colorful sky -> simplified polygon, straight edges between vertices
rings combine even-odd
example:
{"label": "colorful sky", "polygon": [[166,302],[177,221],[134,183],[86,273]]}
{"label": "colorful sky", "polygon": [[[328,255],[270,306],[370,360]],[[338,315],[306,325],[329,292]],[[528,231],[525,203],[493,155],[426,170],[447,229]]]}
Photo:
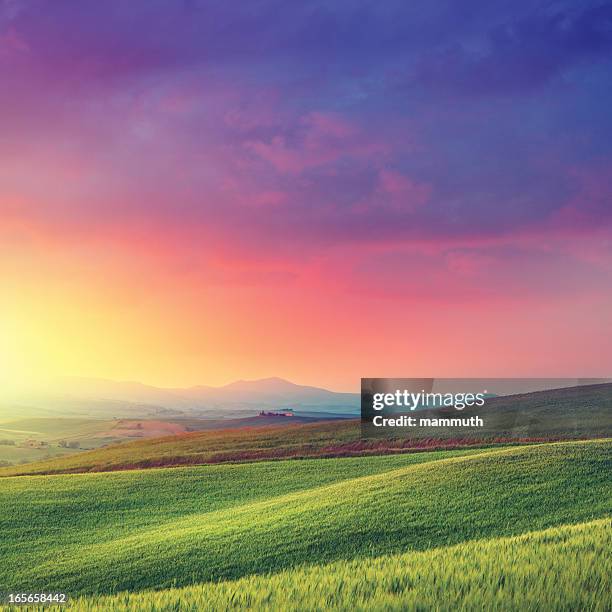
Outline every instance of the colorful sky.
{"label": "colorful sky", "polygon": [[612,361],[612,3],[600,2],[539,2],[516,0],[318,2],[161,0],[0,0],[0,377],[5,387],[67,374],[133,380],[164,386],[225,383],[235,379],[275,376],[341,390],[357,390],[360,376],[610,376]]}

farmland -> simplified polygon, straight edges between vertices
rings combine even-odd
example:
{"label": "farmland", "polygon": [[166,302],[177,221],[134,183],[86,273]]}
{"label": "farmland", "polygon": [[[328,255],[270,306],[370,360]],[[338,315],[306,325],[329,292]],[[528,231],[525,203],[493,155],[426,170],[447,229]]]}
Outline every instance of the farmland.
{"label": "farmland", "polygon": [[359,422],[352,420],[339,422],[327,422],[305,425],[294,425],[215,431],[193,432],[179,435],[112,445],[107,447],[52,461],[0,469],[0,476],[7,475],[46,473],[60,473],[117,470],[175,465],[190,465],[228,461],[261,459],[288,456],[293,457],[312,456],[343,444],[355,444],[359,439]]}
{"label": "farmland", "polygon": [[344,561],[326,565],[315,565],[270,576],[253,576],[233,581],[203,584],[195,587],[79,599],[74,605],[83,611],[126,610],[154,611],[165,609],[209,609],[218,610],[265,609],[294,610],[317,609],[324,602],[327,609],[351,610],[460,609],[483,610],[487,609],[522,610],[562,609],[603,611],[609,609],[609,578],[612,566],[608,553],[612,544],[612,525],[607,519],[533,532],[519,536],[464,543],[456,546],[400,555],[385,555],[375,559]]}
{"label": "farmland", "polygon": [[[172,436],[113,444],[106,447],[55,459],[35,462],[28,464],[0,468],[0,476],[117,471],[161,467],[260,461],[260,460],[344,457],[460,449],[472,447],[498,446],[519,443],[511,438],[493,438],[488,442],[476,439],[408,439],[401,437],[370,439],[361,438],[360,422],[354,420],[267,427],[253,427],[231,430],[193,432]],[[523,442],[543,442],[546,438],[525,439]]]}
{"label": "farmland", "polygon": [[[153,457],[159,454],[158,438],[169,437],[174,443],[178,440],[189,440],[189,432],[212,430],[212,436],[204,436],[204,446],[210,447],[210,442],[215,438],[231,440],[225,433],[215,435],[214,430],[224,429],[243,430],[242,434],[238,433],[236,438],[244,437],[244,427],[260,429],[267,425],[275,425],[274,430],[282,430],[285,426],[317,421],[313,418],[276,419],[272,417],[241,419],[218,419],[178,418],[163,421],[149,418],[104,420],[100,419],[35,417],[26,419],[10,419],[0,422],[0,467],[14,467],[15,473],[27,472],[30,468],[26,464],[43,462],[61,456],[74,455],[80,452],[96,450],[111,446],[114,450],[102,450],[102,456],[113,456],[115,445],[125,442],[155,439],[151,446]],[[144,463],[141,467],[147,467],[146,459],[147,454],[143,453]],[[122,469],[129,466],[125,463],[119,465]],[[87,465],[90,455],[83,462]],[[190,462],[185,455],[185,463]],[[94,459],[99,454],[93,453]],[[61,465],[54,462],[53,466]]]}
{"label": "farmland", "polygon": [[[399,604],[407,598],[441,597],[425,587],[437,574],[418,569],[431,565],[444,572],[444,554],[465,562],[473,553],[484,565],[497,556],[495,545],[509,551],[507,585],[522,585],[530,564],[557,557],[555,543],[576,553],[533,589],[549,589],[552,579],[577,569],[581,577],[595,561],[603,562],[600,533],[608,524],[600,520],[610,517],[612,441],[596,440],[498,448],[301,461],[281,461],[90,474],[8,477],[0,480],[0,526],[4,536],[0,545],[0,592],[32,590],[61,591],[73,597],[93,597],[185,586],[196,590],[142,595],[146,610],[146,597],[175,597],[187,607],[191,597],[225,597],[242,580],[240,592],[256,601],[258,597],[284,581],[293,580],[306,605],[324,574],[331,602],[338,607],[387,601]],[[465,576],[472,587],[460,588],[461,562],[458,566],[449,597],[476,590],[478,583]],[[524,540],[516,535],[563,527],[561,535],[534,535]],[[419,589],[404,593],[413,576],[423,575]],[[507,574],[501,565],[491,570],[488,580],[496,580]],[[575,533],[562,526],[599,521]],[[593,586],[601,591],[606,578],[593,573]],[[351,583],[347,575],[369,577],[365,582]],[[388,575],[375,569],[379,564],[390,569]],[[577,596],[575,581],[566,585]],[[519,592],[513,586],[506,596]],[[120,594],[117,604],[128,599]]]}
{"label": "farmland", "polygon": [[[222,463],[292,458],[335,457],[358,456],[520,443],[594,438],[612,430],[612,385],[602,384],[537,392],[516,396],[492,398],[479,414],[484,417],[486,426],[477,432],[464,431],[458,436],[456,431],[446,428],[423,428],[407,437],[405,432],[378,428],[363,429],[357,419],[328,420],[312,423],[295,423],[299,418],[285,419],[283,425],[266,423],[266,419],[241,419],[251,425],[233,429],[213,429],[205,431],[182,431],[178,434],[137,440],[132,438],[149,430],[162,433],[160,421],[116,421],[110,429],[112,435],[122,432],[133,440],[129,442],[115,443],[58,459],[36,461],[30,464],[0,468],[0,476],[31,474],[59,474]],[[163,425],[169,427],[209,428],[202,420],[176,419]],[[418,413],[424,416],[449,416],[445,410]],[[473,411],[465,409],[460,416],[471,417]]]}
{"label": "farmland", "polygon": [[36,418],[4,419],[0,420],[0,465],[7,464],[21,464],[39,461],[63,455],[74,454],[83,449],[92,449],[113,441],[118,441],[120,437],[104,432],[113,426],[112,422],[95,419],[34,417]]}

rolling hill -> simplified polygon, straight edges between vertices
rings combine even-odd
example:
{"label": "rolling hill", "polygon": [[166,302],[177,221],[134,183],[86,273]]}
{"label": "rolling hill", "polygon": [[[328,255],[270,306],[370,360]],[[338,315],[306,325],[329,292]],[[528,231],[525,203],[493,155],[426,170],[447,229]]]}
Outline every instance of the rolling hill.
{"label": "rolling hill", "polygon": [[612,543],[612,525],[609,519],[595,521],[532,532],[519,536],[472,542],[420,552],[310,566],[269,576],[255,576],[217,583],[206,583],[191,587],[77,599],[74,607],[85,612],[114,610],[118,612],[133,610],[144,612],[198,609],[221,610],[269,609],[297,611],[318,609],[323,601],[327,610],[485,610],[500,609],[521,612],[525,610],[577,610],[608,611],[610,602],[609,579],[612,569],[612,562],[608,554]]}
{"label": "rolling hill", "polygon": [[359,421],[347,420],[301,425],[289,425],[273,427],[248,427],[239,429],[203,431],[123,443],[52,460],[0,468],[0,476],[28,474],[64,473],[117,470],[152,467],[190,465],[284,457],[308,457],[320,455],[351,454],[349,447],[360,446],[358,441],[360,433]]}
{"label": "rolling hill", "polygon": [[[255,417],[237,420],[233,423],[250,426],[231,430],[222,429],[224,420],[198,426],[188,419],[170,419],[170,423],[210,428],[212,423],[219,428],[120,444],[55,459],[0,469],[0,476],[24,474],[84,472],[286,458],[329,457],[406,452],[468,446],[482,446],[564,439],[578,439],[608,436],[612,434],[612,384],[600,384],[542,391],[519,395],[495,397],[489,400],[485,408],[464,410],[461,414],[466,417],[473,413],[482,414],[486,425],[477,431],[438,428],[409,431],[399,428],[381,431],[351,419],[304,424],[295,423],[308,418],[297,417],[276,419],[284,422],[282,427],[278,422],[268,427],[262,427],[271,419]],[[425,416],[455,416],[453,408],[418,412]]]}
{"label": "rolling hill", "polygon": [[[494,438],[488,443],[480,439],[407,439],[402,437],[392,438],[362,439],[360,422],[356,420],[342,420],[299,424],[293,423],[273,426],[245,427],[234,429],[215,429],[114,444],[97,449],[30,463],[0,468],[0,477],[20,475],[51,474],[113,471],[163,467],[169,467],[284,459],[326,458],[419,452],[444,449],[495,446],[517,443],[509,439]],[[544,439],[530,439],[523,442],[538,442]]]}
{"label": "rolling hill", "polygon": [[369,560],[376,557],[444,547],[605,518],[611,514],[609,470],[612,458],[612,440],[597,440],[546,444],[454,454],[441,453],[289,462],[285,461],[99,474],[17,477],[0,481],[0,527],[4,535],[0,544],[0,591],[40,589],[67,592],[74,596],[190,585],[293,570],[304,565]]}
{"label": "rolling hill", "polygon": [[[287,425],[194,432],[124,443],[40,462],[0,469],[0,592],[64,592],[72,599],[67,608],[79,610],[307,609],[531,609],[575,609],[608,610],[612,605],[610,578],[612,438],[599,436],[610,426],[610,385],[592,385],[492,398],[487,406],[490,428],[482,438],[444,433],[364,438],[365,429],[357,418],[299,424],[287,417]],[[101,420],[69,419],[64,423],[32,418],[9,424],[6,429],[26,436],[48,424],[47,436],[58,436],[69,430],[96,432]],[[113,427],[128,433],[197,426],[200,418],[181,415],[163,420],[112,420]],[[237,385],[241,393],[249,393],[249,383]]]}
{"label": "rolling hill", "polygon": [[[431,448],[446,448],[469,444],[482,444],[601,437],[612,434],[612,385],[608,383],[559,388],[507,396],[489,397],[484,408],[418,410],[419,416],[437,418],[483,416],[484,427],[458,430],[452,428],[384,429],[363,425],[360,432],[350,416],[351,407],[343,402],[356,401],[350,394],[335,394],[318,388],[298,386],[280,379],[265,379],[258,381],[239,381],[222,388],[200,387],[189,390],[161,390],[130,383],[108,383],[104,381],[80,381],[93,397],[77,401],[80,411],[98,416],[26,417],[0,420],[0,464],[13,463],[10,473],[0,467],[0,474],[34,473],[101,470],[289,457],[338,456]],[[51,457],[69,453],[57,443],[63,439],[77,445],[79,450],[106,448],[89,452],[81,458],[47,461]],[[184,410],[148,404],[122,403],[114,397],[128,397],[134,401],[185,401]],[[274,416],[275,406],[297,408],[292,418]],[[321,424],[299,429],[294,425],[344,419],[346,423]],[[40,448],[26,448],[23,443],[29,438],[46,443]],[[117,447],[121,441],[157,438],[152,441]],[[57,415],[70,404],[59,403]],[[198,396],[201,402],[196,409],[191,404]],[[176,433],[176,438],[159,438]],[[258,404],[247,404],[256,397]],[[262,407],[268,414],[258,415]],[[285,431],[280,426],[291,426]]]}

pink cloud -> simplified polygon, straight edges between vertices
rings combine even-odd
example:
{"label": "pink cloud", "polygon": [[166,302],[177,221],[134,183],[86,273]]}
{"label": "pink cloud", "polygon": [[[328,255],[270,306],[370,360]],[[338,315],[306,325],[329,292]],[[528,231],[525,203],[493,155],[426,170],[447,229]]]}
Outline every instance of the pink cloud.
{"label": "pink cloud", "polygon": [[338,114],[313,112],[301,118],[294,127],[295,134],[292,138],[285,134],[278,134],[269,141],[248,141],[246,148],[270,164],[279,172],[285,174],[299,174],[308,169],[334,163],[343,158],[360,159],[374,158],[388,153],[388,147],[365,133]]}
{"label": "pink cloud", "polygon": [[387,201],[396,207],[406,211],[412,211],[422,206],[429,200],[432,190],[430,185],[414,181],[402,174],[394,170],[382,169],[379,174],[379,191]]}
{"label": "pink cloud", "polygon": [[289,148],[286,143],[285,138],[281,136],[275,136],[270,143],[258,141],[247,143],[247,148],[254,152],[260,157],[270,163],[278,171],[282,173],[297,173],[301,172],[312,165],[316,165],[325,160],[319,159],[314,159],[310,156],[306,157],[303,151]]}
{"label": "pink cloud", "polygon": [[[352,125],[339,114],[333,113],[312,112],[303,119],[303,123],[311,128],[308,133],[311,141],[316,143],[317,137],[326,136],[342,139],[349,138],[357,133],[356,127]],[[308,144],[309,138],[306,139]]]}

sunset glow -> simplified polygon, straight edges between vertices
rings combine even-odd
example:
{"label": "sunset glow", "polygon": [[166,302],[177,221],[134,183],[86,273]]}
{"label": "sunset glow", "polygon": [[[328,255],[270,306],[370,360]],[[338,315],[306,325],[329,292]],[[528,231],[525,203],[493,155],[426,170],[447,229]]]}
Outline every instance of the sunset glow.
{"label": "sunset glow", "polygon": [[586,3],[534,13],[527,3],[477,3],[478,20],[463,21],[451,4],[433,14],[426,3],[367,2],[358,10],[345,3],[223,3],[158,1],[46,3],[40,0],[5,1],[0,4],[0,375],[3,388],[66,375],[139,381],[160,386],[184,386],[272,376],[336,389],[358,391],[361,376],[609,376],[612,357],[612,118],[608,107],[612,86],[610,30],[602,26],[611,9]]}

